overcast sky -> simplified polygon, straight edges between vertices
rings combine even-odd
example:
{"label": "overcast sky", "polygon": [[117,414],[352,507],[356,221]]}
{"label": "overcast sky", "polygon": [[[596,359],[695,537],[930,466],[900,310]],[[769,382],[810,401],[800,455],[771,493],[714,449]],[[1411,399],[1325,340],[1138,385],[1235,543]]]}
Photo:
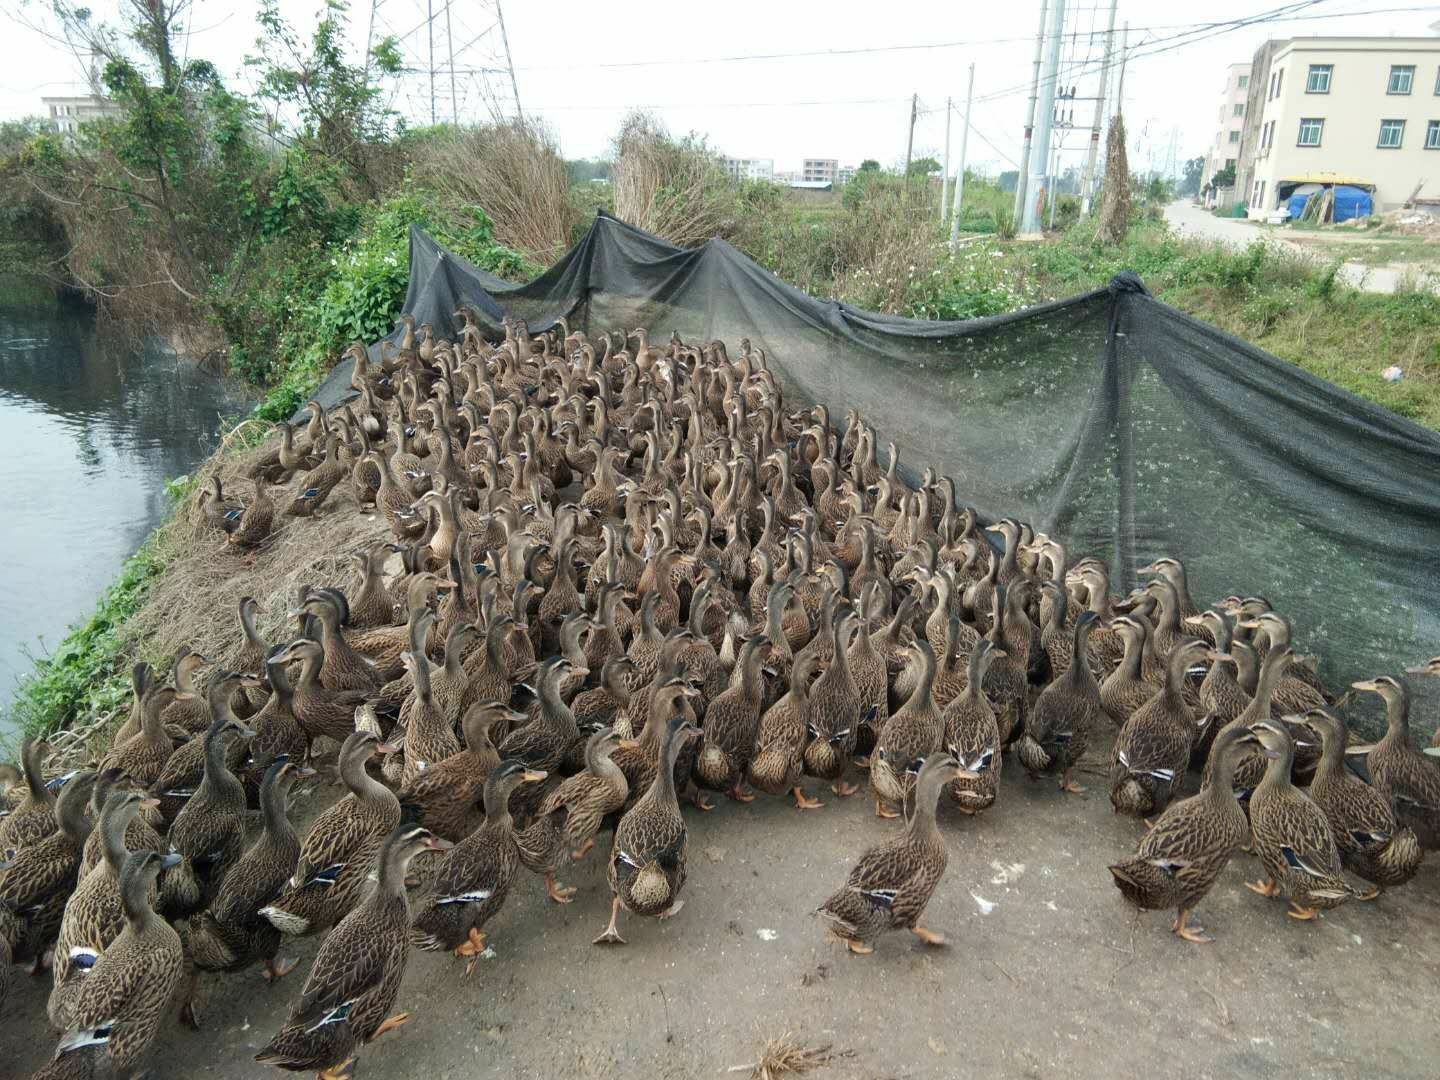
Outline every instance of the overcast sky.
{"label": "overcast sky", "polygon": [[[954,153],[959,153],[960,116],[969,63],[976,66],[970,162],[992,173],[1011,167],[1019,152],[1041,0],[1014,0],[1000,5],[914,0],[831,0],[823,5],[785,0],[728,0],[723,4],[678,5],[671,0],[628,0],[616,3],[511,2],[504,12],[522,107],[554,127],[567,157],[601,156],[628,108],[649,107],[677,134],[695,130],[729,155],[771,158],[779,170],[798,168],[801,157],[837,158],[847,165],[872,157],[888,165],[904,158],[911,93],[919,94],[921,113],[915,132],[915,155],[944,155],[946,95],[955,98]],[[1216,0],[1201,6],[1176,0],[1120,0],[1117,28],[1129,19],[1131,56],[1125,78],[1125,112],[1132,135],[1132,168],[1166,165],[1175,131],[1175,160],[1203,153],[1213,134],[1225,65],[1247,59],[1266,38],[1318,35],[1431,36],[1440,6],[1394,0],[1330,0],[1290,5],[1299,17],[1218,34],[1197,25],[1251,18],[1284,6],[1281,0]],[[15,117],[38,112],[42,95],[64,93],[77,77],[75,61],[61,46],[28,26],[44,18],[39,0],[2,0],[10,22],[5,72],[0,77],[0,115]],[[241,63],[256,41],[255,0],[196,0],[187,44],[190,55],[211,59],[239,87],[250,85]],[[1070,2],[1062,58],[1081,97],[1095,93],[1109,3]],[[382,0],[381,26],[410,29],[423,23],[427,2],[443,13],[443,0]],[[454,38],[486,26],[474,3],[453,0]],[[422,83],[395,94],[396,107],[428,119],[428,88]],[[282,11],[301,26],[313,25],[315,0],[281,0]],[[1066,132],[1067,161],[1082,160],[1089,130]],[[363,2],[353,9],[354,37],[362,45],[371,8]],[[417,65],[429,51],[428,37],[409,38]],[[1088,129],[1091,104],[1075,102],[1074,122]],[[119,0],[96,0],[96,15],[113,18]],[[839,55],[763,58],[755,54],[833,51]],[[448,117],[449,103],[442,78],[440,114]],[[438,22],[437,54],[444,55],[443,26]]]}

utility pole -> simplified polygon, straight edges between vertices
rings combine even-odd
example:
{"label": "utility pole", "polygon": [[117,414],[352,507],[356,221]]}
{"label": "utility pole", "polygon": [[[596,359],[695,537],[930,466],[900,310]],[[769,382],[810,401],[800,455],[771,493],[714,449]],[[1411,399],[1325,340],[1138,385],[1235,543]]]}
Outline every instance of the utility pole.
{"label": "utility pole", "polygon": [[1123,114],[1124,85],[1126,66],[1128,58],[1128,19],[1124,24],[1122,39],[1121,59],[1115,106],[1115,115]]}
{"label": "utility pole", "polygon": [[942,184],[939,207],[941,224],[945,224],[947,209],[947,186],[949,182],[950,153],[951,139],[952,98],[946,97],[946,126],[944,160],[942,175]]}
{"label": "utility pole", "polygon": [[458,97],[456,83],[454,52],[454,40],[451,22],[451,6],[452,0],[445,0],[446,34],[449,61],[450,87],[452,107],[452,125],[458,126]]}
{"label": "utility pole", "polygon": [[430,108],[430,122],[432,126],[437,122],[435,80],[436,76],[435,59],[434,20],[433,0],[427,0],[427,25],[429,48],[429,60],[428,64]]}
{"label": "utility pole", "polygon": [[962,205],[964,182],[973,96],[975,69],[975,63],[971,62],[969,72],[966,105],[962,130],[959,159],[954,189],[954,200],[951,213],[949,242],[952,252],[956,246]]}
{"label": "utility pole", "polygon": [[1032,148],[1032,140],[1047,21],[1048,0],[1041,0],[1040,12],[1033,66],[1031,88],[1027,109],[1023,141],[1019,164],[1013,220],[1018,227],[1023,217],[1028,191],[1029,167]]}
{"label": "utility pole", "polygon": [[[1051,15],[1051,28],[1046,40],[1045,62],[1039,87],[1036,130],[1031,155],[1031,172],[1043,176],[1049,164],[1054,117],[1054,106],[1059,65],[1065,25],[1065,0],[1054,0]],[[1034,197],[1027,197],[1020,229],[1022,233],[1033,234],[1041,231],[1042,223]],[[1046,190],[1047,199],[1053,198],[1052,192]]]}
{"label": "utility pole", "polygon": [[912,106],[910,114],[907,148],[903,176],[908,178],[913,150],[913,136],[918,113],[918,93],[913,93],[912,98]]}
{"label": "utility pole", "polygon": [[1104,58],[1101,71],[1099,93],[1095,109],[1082,189],[1082,214],[1088,215],[1091,211],[1095,182],[1095,174],[1102,124],[1104,120],[1109,76],[1113,56],[1115,21],[1117,0],[1111,0]]}

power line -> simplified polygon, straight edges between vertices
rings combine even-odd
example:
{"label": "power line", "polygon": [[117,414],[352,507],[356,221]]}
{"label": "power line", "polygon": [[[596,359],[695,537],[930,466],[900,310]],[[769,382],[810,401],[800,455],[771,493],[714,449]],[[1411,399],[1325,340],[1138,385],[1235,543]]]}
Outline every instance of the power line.
{"label": "power line", "polygon": [[[1032,36],[908,43],[885,46],[861,46],[846,48],[729,55],[712,57],[671,58],[667,57],[627,61],[516,66],[516,72],[534,72],[617,69],[703,65],[813,58],[841,58],[849,56],[933,50],[963,49],[984,46],[1032,42]],[[1233,21],[1240,25],[1250,25],[1256,20],[1268,22],[1288,22],[1400,13],[1416,13],[1440,10],[1437,4],[1338,12],[1327,14],[1248,17]],[[1146,27],[1131,27],[1137,32],[1180,30],[1183,36],[1226,24],[1215,22],[1163,24]],[[1326,1],[1312,0],[1312,4]]]}

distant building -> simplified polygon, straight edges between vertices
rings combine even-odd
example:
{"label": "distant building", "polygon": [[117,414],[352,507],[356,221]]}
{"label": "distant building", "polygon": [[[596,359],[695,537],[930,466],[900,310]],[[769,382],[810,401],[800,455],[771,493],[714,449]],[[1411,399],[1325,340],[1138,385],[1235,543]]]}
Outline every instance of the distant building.
{"label": "distant building", "polygon": [[839,170],[839,163],[837,159],[803,159],[800,180],[807,182],[815,182],[832,183],[836,181]]}
{"label": "distant building", "polygon": [[[1217,132],[1207,153],[1201,182],[1203,188],[1210,185],[1215,175],[1228,168],[1237,169],[1248,103],[1251,62],[1229,64],[1218,110]],[[1206,197],[1207,205],[1233,206],[1235,188],[1233,184],[1222,190],[1210,190]]]}
{"label": "distant building", "polygon": [[737,180],[774,180],[773,159],[755,159],[735,158],[726,156],[721,159],[722,167],[731,178]]}
{"label": "distant building", "polygon": [[843,166],[839,168],[836,177],[836,182],[842,185],[850,182],[854,177],[857,171],[857,167],[853,166]]}
{"label": "distant building", "polygon": [[96,95],[42,97],[42,104],[57,133],[71,138],[82,124],[102,118],[123,115],[123,108],[117,103]]}
{"label": "distant building", "polygon": [[1300,185],[1342,183],[1372,189],[1375,212],[1398,208],[1420,191],[1421,197],[1440,198],[1440,38],[1318,37],[1266,42],[1254,55],[1238,170],[1239,196],[1247,202],[1251,218],[1260,218],[1282,206]]}
{"label": "distant building", "polygon": [[774,173],[772,179],[778,183],[787,184],[799,181],[801,178],[801,173],[793,171],[779,171]]}

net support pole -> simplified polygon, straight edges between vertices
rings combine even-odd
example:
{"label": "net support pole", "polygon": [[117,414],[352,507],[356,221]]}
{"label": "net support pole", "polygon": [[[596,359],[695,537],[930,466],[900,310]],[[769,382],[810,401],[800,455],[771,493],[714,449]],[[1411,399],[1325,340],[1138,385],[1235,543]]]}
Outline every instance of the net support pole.
{"label": "net support pole", "polygon": [[[1054,120],[1054,106],[1065,23],[1065,0],[1052,0],[1050,27],[1046,40],[1045,60],[1038,91],[1035,137],[1031,152],[1031,172],[1043,176],[1049,164]],[[1020,231],[1027,234],[1038,234],[1042,228],[1042,222],[1036,198],[1027,197]],[[1047,191],[1047,199],[1052,194]]]}
{"label": "net support pole", "polygon": [[945,223],[948,205],[947,200],[950,166],[951,134],[951,122],[953,113],[952,98],[946,97],[946,116],[944,162],[942,172],[942,181],[939,206],[939,212],[941,224]]}
{"label": "net support pole", "polygon": [[1102,127],[1105,115],[1109,75],[1113,57],[1115,30],[1115,20],[1118,0],[1111,0],[1106,37],[1105,51],[1101,71],[1098,98],[1095,108],[1082,191],[1082,214],[1087,215],[1091,213],[1095,184],[1095,174]]}
{"label": "net support pole", "polygon": [[959,223],[963,201],[963,192],[973,97],[975,70],[975,65],[972,61],[969,70],[966,104],[962,128],[959,157],[956,174],[950,223],[949,244],[952,252],[957,244]]}
{"label": "net support pole", "polygon": [[1033,63],[1032,78],[1019,164],[1013,220],[1018,226],[1022,219],[1026,202],[1029,176],[1029,166],[1032,147],[1039,84],[1044,48],[1048,9],[1048,0],[1041,0],[1039,19]]}

